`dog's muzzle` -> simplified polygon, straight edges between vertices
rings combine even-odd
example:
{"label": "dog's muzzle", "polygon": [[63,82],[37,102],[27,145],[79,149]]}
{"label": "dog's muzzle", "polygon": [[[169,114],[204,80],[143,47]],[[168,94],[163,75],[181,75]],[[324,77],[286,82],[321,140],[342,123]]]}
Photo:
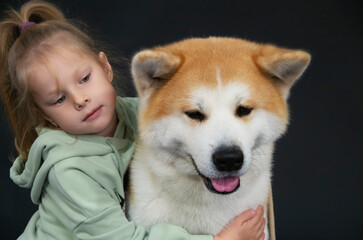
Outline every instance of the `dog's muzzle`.
{"label": "dog's muzzle", "polygon": [[[221,172],[234,172],[240,170],[243,164],[244,156],[242,150],[237,146],[221,146],[214,152],[212,156],[213,162],[217,170]],[[204,182],[209,191],[219,194],[229,194],[235,192],[239,188],[240,184],[240,180],[238,176],[228,176],[221,178],[204,178]]]}
{"label": "dog's muzzle", "polygon": [[192,156],[190,156],[196,169],[198,173],[203,179],[205,185],[210,192],[218,194],[230,194],[234,192],[239,188],[240,184],[240,180],[239,176],[234,176],[235,173],[242,168],[244,156],[243,153],[238,146],[223,146],[216,149],[216,151],[212,154],[212,158],[214,165],[219,172],[223,172],[223,176],[227,173],[231,173],[231,175],[225,177],[215,178],[208,178],[201,174],[197,167],[194,160]]}

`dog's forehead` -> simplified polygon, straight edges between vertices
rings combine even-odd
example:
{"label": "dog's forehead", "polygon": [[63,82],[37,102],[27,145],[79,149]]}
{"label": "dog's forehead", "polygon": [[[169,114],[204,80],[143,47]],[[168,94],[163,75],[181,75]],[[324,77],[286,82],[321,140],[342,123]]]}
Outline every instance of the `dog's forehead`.
{"label": "dog's forehead", "polygon": [[276,104],[282,101],[280,94],[272,82],[263,75],[255,65],[251,57],[244,56],[239,59],[235,56],[232,58],[223,58],[224,55],[218,56],[218,53],[214,53],[213,57],[200,55],[196,56],[192,55],[188,52],[186,52],[183,65],[170,81],[167,92],[171,93],[176,92],[182,96],[195,104],[200,103],[207,99],[221,100],[225,103],[233,103],[237,105],[242,103],[250,105],[254,107],[271,108],[266,105]]}
{"label": "dog's forehead", "polygon": [[247,104],[250,98],[250,90],[248,86],[241,81],[235,76],[235,80],[231,79],[225,82],[221,75],[219,67],[216,67],[215,76],[208,79],[215,83],[211,84],[208,84],[196,86],[195,88],[191,89],[188,97],[188,101],[192,104],[196,106],[201,109],[212,106],[229,105],[233,107],[237,105],[243,104]]}

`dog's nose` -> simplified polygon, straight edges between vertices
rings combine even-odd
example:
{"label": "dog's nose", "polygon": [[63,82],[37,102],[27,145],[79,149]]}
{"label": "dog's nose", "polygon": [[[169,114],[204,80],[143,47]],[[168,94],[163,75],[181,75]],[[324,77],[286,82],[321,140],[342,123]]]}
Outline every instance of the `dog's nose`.
{"label": "dog's nose", "polygon": [[234,171],[238,170],[242,167],[243,163],[244,157],[243,153],[240,148],[236,146],[232,146],[228,147],[222,146],[224,147],[220,147],[212,154],[213,161],[216,167],[219,171]]}

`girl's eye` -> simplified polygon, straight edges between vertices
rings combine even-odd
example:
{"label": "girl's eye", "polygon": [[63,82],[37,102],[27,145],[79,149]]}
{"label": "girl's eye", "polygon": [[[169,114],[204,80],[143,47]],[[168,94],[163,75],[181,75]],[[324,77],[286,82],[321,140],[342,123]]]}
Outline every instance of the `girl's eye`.
{"label": "girl's eye", "polygon": [[82,82],[86,82],[89,81],[90,77],[90,74],[86,75],[82,80]]}
{"label": "girl's eye", "polygon": [[66,97],[64,94],[63,96],[60,96],[62,97],[58,99],[55,103],[55,104],[59,104],[65,101]]}

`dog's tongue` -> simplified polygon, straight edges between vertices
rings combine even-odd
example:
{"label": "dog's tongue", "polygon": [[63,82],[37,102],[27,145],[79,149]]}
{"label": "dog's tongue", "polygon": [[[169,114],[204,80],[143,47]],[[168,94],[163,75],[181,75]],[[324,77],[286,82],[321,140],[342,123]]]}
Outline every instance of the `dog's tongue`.
{"label": "dog's tongue", "polygon": [[239,177],[226,177],[224,178],[217,178],[211,179],[212,184],[215,190],[219,192],[230,192],[234,190],[237,186],[239,182]]}

